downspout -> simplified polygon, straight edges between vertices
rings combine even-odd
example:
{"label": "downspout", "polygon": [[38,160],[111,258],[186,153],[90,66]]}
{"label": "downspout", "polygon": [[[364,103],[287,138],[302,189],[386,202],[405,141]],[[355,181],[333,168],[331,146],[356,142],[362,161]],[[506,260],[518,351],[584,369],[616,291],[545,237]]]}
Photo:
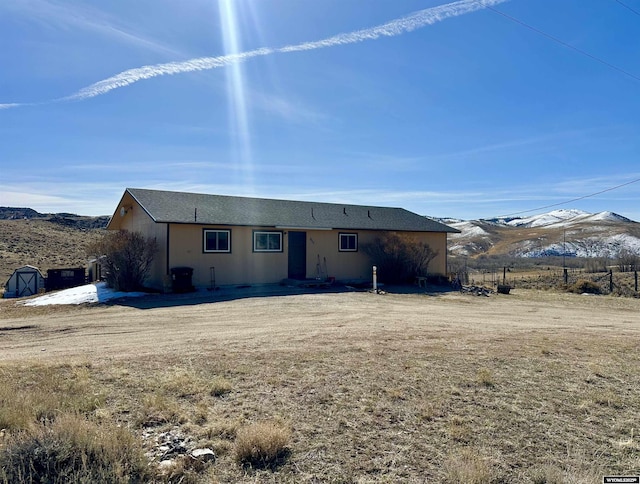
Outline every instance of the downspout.
{"label": "downspout", "polygon": [[449,249],[448,245],[449,233],[445,231],[445,263],[444,274],[445,278],[447,278],[449,274],[449,261],[448,263],[449,255]]}
{"label": "downspout", "polygon": [[167,223],[166,232],[166,275],[169,276],[170,274],[170,223]]}
{"label": "downspout", "polygon": [[162,282],[163,288],[163,292],[167,293],[171,291],[172,283],[170,272],[170,223],[167,223],[166,226],[166,255],[165,253],[166,273]]}

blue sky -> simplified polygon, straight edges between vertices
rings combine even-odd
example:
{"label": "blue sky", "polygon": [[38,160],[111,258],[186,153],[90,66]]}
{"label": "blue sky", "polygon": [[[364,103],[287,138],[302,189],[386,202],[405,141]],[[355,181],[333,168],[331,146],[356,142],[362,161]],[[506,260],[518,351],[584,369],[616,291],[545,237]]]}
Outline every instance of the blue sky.
{"label": "blue sky", "polygon": [[397,206],[434,217],[485,218],[521,212],[526,215],[558,208],[576,208],[593,212],[610,210],[640,221],[640,33],[640,0],[467,0],[450,4],[434,0],[188,0],[115,0],[108,2],[64,0],[2,0],[0,10],[0,206],[27,206],[43,212],[63,211],[89,215],[112,214],[125,187],[147,188],[331,202]]}

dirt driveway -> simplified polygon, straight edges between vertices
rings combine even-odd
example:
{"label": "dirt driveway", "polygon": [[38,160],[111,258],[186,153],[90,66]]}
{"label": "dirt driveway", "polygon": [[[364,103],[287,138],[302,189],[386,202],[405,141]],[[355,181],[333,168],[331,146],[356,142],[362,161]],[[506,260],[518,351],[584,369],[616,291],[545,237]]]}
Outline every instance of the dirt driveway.
{"label": "dirt driveway", "polygon": [[371,344],[371,336],[406,332],[441,338],[464,335],[465,339],[486,338],[492,335],[561,333],[566,336],[601,333],[615,339],[636,338],[640,332],[640,300],[606,297],[595,297],[514,290],[509,296],[476,297],[454,293],[428,294],[403,294],[390,292],[383,295],[360,292],[320,293],[258,297],[223,297],[208,293],[168,298],[160,296],[129,300],[116,304],[79,307],[13,308],[13,300],[0,303],[0,360],[43,360],[81,358],[94,360],[118,359],[148,355],[182,355],[197,354],[217,348],[268,348],[276,350],[300,346],[319,345],[332,341],[362,336],[363,344]]}

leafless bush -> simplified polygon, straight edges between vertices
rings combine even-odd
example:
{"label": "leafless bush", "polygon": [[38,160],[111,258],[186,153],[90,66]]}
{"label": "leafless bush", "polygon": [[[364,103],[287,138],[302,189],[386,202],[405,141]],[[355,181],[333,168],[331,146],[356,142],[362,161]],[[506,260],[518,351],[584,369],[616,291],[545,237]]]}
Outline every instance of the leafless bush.
{"label": "leafless bush", "polygon": [[100,258],[107,284],[115,290],[128,292],[143,289],[145,280],[149,272],[154,257],[158,250],[158,245],[156,240],[152,238],[146,238],[141,233],[124,231],[107,233],[101,240],[91,245],[88,250],[89,255]]}
{"label": "leafless bush", "polygon": [[608,272],[608,264],[610,261],[609,259],[601,257],[595,257],[593,258],[586,258],[584,264],[585,271],[591,273]]}
{"label": "leafless bush", "polygon": [[400,235],[393,233],[386,233],[370,243],[362,244],[361,249],[371,257],[373,263],[377,265],[381,281],[389,283],[402,283],[410,281],[417,276],[426,276],[428,272],[428,266],[433,259],[438,256],[438,251],[433,250],[427,243],[417,240],[413,237],[406,235]]}
{"label": "leafless bush", "polygon": [[640,255],[627,249],[621,250],[618,256],[618,266],[620,272],[632,272],[637,271],[640,266]]}
{"label": "leafless bush", "polygon": [[590,294],[602,294],[602,289],[598,283],[588,280],[580,279],[573,285],[569,287],[570,292],[581,294],[587,293]]}

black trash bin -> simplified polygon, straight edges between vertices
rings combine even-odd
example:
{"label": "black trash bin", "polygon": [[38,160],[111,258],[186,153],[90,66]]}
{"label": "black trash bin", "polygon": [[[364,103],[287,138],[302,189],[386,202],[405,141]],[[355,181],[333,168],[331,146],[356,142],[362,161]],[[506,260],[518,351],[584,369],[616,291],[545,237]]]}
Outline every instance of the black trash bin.
{"label": "black trash bin", "polygon": [[192,283],[193,268],[189,267],[176,267],[171,269],[172,289],[174,293],[182,293],[191,292],[195,290],[195,289]]}

